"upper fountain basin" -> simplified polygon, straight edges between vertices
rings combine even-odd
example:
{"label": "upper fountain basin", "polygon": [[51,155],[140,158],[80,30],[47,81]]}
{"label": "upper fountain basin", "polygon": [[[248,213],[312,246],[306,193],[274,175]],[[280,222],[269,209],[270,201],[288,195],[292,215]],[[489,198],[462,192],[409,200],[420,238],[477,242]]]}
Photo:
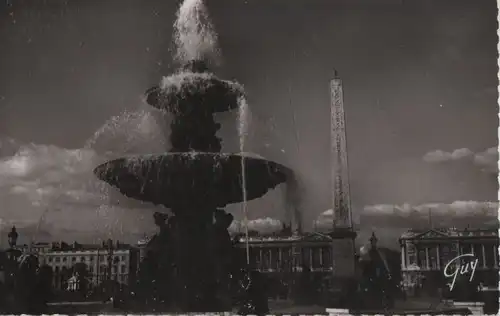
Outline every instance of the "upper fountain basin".
{"label": "upper fountain basin", "polygon": [[194,72],[190,70],[183,70],[179,72],[164,78],[159,86],[156,86],[146,91],[146,99],[147,103],[158,109],[165,110],[172,113],[179,113],[184,114],[202,110],[208,113],[224,112],[234,109],[238,107],[238,98],[244,96],[244,91],[242,86],[236,82],[221,80],[213,74],[208,72]]}
{"label": "upper fountain basin", "polygon": [[292,171],[286,167],[274,162],[263,159],[236,154],[194,152],[192,153],[169,153],[157,155],[146,155],[116,159],[105,163],[97,167],[94,171],[98,178],[119,189],[121,193],[131,198],[162,205],[173,210],[190,210],[197,207],[203,208],[218,207],[223,207],[228,204],[237,203],[244,201],[242,185],[242,170],[241,161],[244,156],[246,194],[246,199],[251,200],[261,197],[269,190],[286,181]]}

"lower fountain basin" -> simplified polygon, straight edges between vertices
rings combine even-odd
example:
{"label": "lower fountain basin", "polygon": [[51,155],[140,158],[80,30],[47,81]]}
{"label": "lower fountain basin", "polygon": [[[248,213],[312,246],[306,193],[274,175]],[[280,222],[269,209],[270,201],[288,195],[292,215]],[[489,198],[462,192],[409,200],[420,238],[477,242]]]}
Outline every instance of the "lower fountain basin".
{"label": "lower fountain basin", "polygon": [[242,185],[242,169],[241,162],[244,157],[247,200],[255,199],[262,196],[269,190],[286,181],[291,172],[289,168],[274,162],[263,159],[235,154],[195,152],[191,153],[169,153],[157,155],[146,155],[122,158],[107,162],[97,167],[94,172],[98,178],[117,188],[123,194],[131,198],[163,205],[167,208],[185,210],[200,207],[222,207],[232,203],[238,203],[244,200]]}

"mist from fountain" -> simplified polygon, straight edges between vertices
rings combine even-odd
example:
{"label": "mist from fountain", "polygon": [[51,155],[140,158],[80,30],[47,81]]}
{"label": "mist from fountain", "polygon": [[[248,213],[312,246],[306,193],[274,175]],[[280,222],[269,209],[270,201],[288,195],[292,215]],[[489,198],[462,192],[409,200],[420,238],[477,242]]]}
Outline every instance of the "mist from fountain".
{"label": "mist from fountain", "polygon": [[114,158],[125,155],[143,154],[150,153],[163,153],[168,149],[169,145],[167,124],[168,124],[169,117],[160,111],[149,108],[143,109],[139,109],[135,111],[130,111],[126,110],[108,120],[85,143],[84,149],[92,150],[107,158]]}

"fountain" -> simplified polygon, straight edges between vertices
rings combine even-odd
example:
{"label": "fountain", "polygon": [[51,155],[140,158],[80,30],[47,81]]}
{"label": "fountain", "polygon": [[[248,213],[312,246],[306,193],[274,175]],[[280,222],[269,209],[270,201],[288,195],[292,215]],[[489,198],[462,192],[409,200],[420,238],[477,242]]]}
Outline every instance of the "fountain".
{"label": "fountain", "polygon": [[175,27],[178,50],[177,58],[183,64],[177,72],[163,79],[160,85],[146,91],[146,102],[157,109],[167,112],[172,116],[170,141],[171,149],[163,154],[126,157],[106,162],[93,171],[99,179],[117,188],[124,196],[164,206],[170,209],[173,216],[168,219],[157,215],[155,221],[161,229],[152,251],[159,257],[148,264],[157,267],[150,271],[149,280],[155,284],[155,300],[160,301],[164,312],[174,307],[181,312],[214,312],[231,310],[231,297],[229,288],[231,269],[231,242],[227,230],[233,218],[221,209],[230,203],[241,203],[261,197],[269,190],[286,181],[292,174],[291,170],[277,163],[243,154],[221,153],[221,140],[215,135],[221,126],[214,121],[214,113],[240,109],[239,129],[242,148],[244,138],[246,102],[243,87],[236,82],[221,80],[208,70],[210,55],[217,51],[214,44],[216,37],[206,19],[206,13],[201,0],[186,0],[180,7]]}

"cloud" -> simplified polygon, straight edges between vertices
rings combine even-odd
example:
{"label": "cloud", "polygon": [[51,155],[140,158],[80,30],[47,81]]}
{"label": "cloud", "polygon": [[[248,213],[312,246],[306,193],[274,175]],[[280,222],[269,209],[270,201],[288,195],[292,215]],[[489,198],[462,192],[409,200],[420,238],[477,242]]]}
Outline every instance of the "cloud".
{"label": "cloud", "polygon": [[279,220],[268,217],[264,218],[261,218],[249,221],[248,226],[249,229],[261,232],[274,232],[280,230],[282,227],[282,222]]}
{"label": "cloud", "polygon": [[[261,218],[250,220],[248,222],[248,229],[252,231],[256,231],[260,233],[270,233],[280,231],[282,228],[282,223],[280,220],[268,217]],[[242,221],[234,220],[229,229],[232,233],[240,232],[244,232],[244,225]]]}
{"label": "cloud", "polygon": [[[66,149],[51,145],[28,144],[19,146],[13,154],[0,158],[0,199],[2,203],[2,210],[0,217],[3,223],[7,223],[21,227],[37,227],[36,232],[46,230],[50,225],[50,232],[56,238],[67,237],[70,232],[79,233],[114,233],[118,234],[137,229],[146,229],[149,223],[143,220],[145,215],[152,214],[151,210],[159,208],[145,203],[134,201],[122,196],[114,189],[97,179],[93,173],[93,169],[107,158],[92,149]],[[24,230],[35,234],[35,229]],[[5,226],[0,228],[5,231]]]}
{"label": "cloud", "polygon": [[37,145],[31,144],[26,146],[22,146],[14,155],[0,160],[0,188],[11,195],[21,195],[28,199],[33,205],[45,205],[56,200],[69,201],[91,200],[96,198],[99,193],[87,190],[82,184],[91,179],[92,170],[98,162],[98,158],[95,152],[91,150],[80,149],[72,150],[64,149],[49,145]]}
{"label": "cloud", "polygon": [[[328,209],[317,216],[317,217],[313,222],[313,228],[317,229],[318,230],[331,230],[333,226],[334,215],[332,209]],[[359,222],[359,215],[356,211],[351,213],[353,224],[353,225],[357,225]]]}
{"label": "cloud", "polygon": [[314,227],[319,230],[330,229],[332,228],[333,222],[333,216],[334,214],[332,209],[328,209],[320,214],[317,218],[317,219],[313,221],[313,227]]}
{"label": "cloud", "polygon": [[438,215],[458,217],[471,216],[495,216],[498,214],[499,202],[468,201],[456,201],[452,203],[429,203],[417,205],[404,204],[400,205],[382,204],[365,206],[361,215],[369,215],[384,216],[393,215],[405,217],[414,216],[420,216],[427,217],[430,211],[434,215]]}
{"label": "cloud", "polygon": [[473,156],[474,154],[472,151],[466,148],[460,148],[462,149],[457,149],[452,152],[447,152],[440,150],[436,150],[428,153],[424,155],[423,159],[427,162],[432,163],[438,163],[450,161],[455,161],[469,158]]}
{"label": "cloud", "polygon": [[423,160],[429,163],[442,163],[456,161],[469,161],[480,169],[485,172],[494,173],[498,173],[498,147],[491,147],[484,151],[475,153],[469,149],[465,148],[457,149],[452,152],[447,152],[440,150],[436,150],[428,153],[424,155]]}
{"label": "cloud", "polygon": [[498,148],[496,147],[492,147],[486,150],[487,151],[477,153],[474,157],[474,164],[479,167],[485,172],[498,173],[498,158],[499,160],[498,152]]}

